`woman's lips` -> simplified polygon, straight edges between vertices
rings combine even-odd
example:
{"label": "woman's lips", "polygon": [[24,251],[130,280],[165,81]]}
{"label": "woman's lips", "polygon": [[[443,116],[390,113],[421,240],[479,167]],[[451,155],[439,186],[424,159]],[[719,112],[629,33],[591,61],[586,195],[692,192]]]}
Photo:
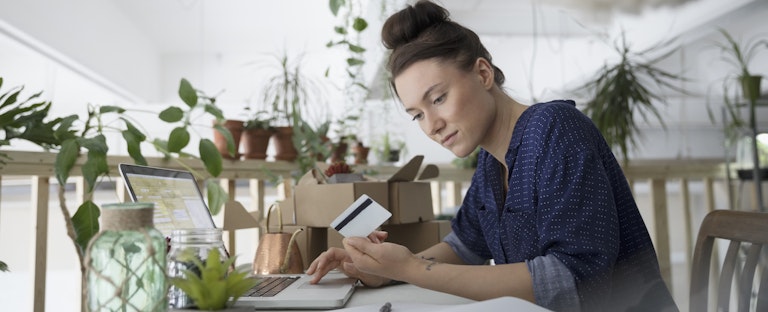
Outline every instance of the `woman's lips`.
{"label": "woman's lips", "polygon": [[453,144],[455,140],[457,132],[454,132],[443,139],[441,143],[444,146],[449,146]]}

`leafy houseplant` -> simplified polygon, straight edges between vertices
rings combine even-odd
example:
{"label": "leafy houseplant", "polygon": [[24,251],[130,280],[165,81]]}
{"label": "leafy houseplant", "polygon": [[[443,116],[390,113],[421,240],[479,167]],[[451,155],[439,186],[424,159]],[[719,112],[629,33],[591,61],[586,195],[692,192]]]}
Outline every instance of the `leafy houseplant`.
{"label": "leafy houseplant", "polygon": [[[749,126],[752,130],[756,123],[755,107],[760,94],[760,86],[763,76],[753,74],[748,67],[760,48],[768,49],[768,39],[763,39],[754,38],[742,44],[737,41],[724,29],[718,29],[725,39],[725,43],[720,42],[716,44],[723,56],[723,60],[733,66],[738,72],[725,77],[722,84],[723,92],[723,102],[730,121],[729,124],[724,125],[726,140],[729,144],[737,140],[739,135],[739,130]],[[749,113],[746,121],[742,114],[740,108],[746,106]],[[711,110],[709,110],[711,120],[715,119]]]}
{"label": "leafy houseplant", "polygon": [[273,137],[275,138],[276,160],[295,161],[301,146],[296,144],[301,140],[294,139],[294,132],[302,130],[302,124],[306,122],[306,117],[309,111],[309,99],[313,99],[319,106],[322,99],[319,86],[316,81],[307,76],[302,72],[301,57],[293,60],[289,59],[286,53],[281,56],[273,56],[276,62],[271,65],[278,71],[268,78],[262,89],[263,99],[272,109],[272,113],[276,114],[274,121],[275,131]]}
{"label": "leafy houseplant", "polygon": [[584,112],[591,118],[610,146],[618,151],[625,164],[628,162],[628,149],[637,145],[638,128],[634,118],[637,112],[647,122],[651,114],[664,126],[662,118],[655,105],[659,103],[666,104],[666,100],[661,94],[666,89],[682,93],[686,92],[678,87],[673,83],[686,79],[657,67],[657,63],[665,59],[677,50],[675,49],[646,61],[646,55],[664,47],[664,45],[656,45],[644,51],[638,52],[632,52],[623,35],[620,45],[613,46],[620,56],[619,62],[612,65],[605,65],[596,72],[593,79],[578,88],[576,92],[586,92],[589,96]]}
{"label": "leafy houseplant", "polygon": [[[724,127],[726,150],[730,150],[734,143],[744,136],[745,132],[749,132],[749,137],[752,162],[752,168],[738,171],[739,175],[748,178],[750,173],[757,189],[756,193],[758,205],[762,205],[763,196],[759,186],[761,178],[765,173],[761,174],[759,148],[757,140],[757,115],[756,110],[760,93],[760,87],[763,76],[755,74],[748,69],[750,63],[760,49],[768,49],[768,38],[752,38],[742,44],[735,39],[725,29],[718,29],[726,41],[716,44],[723,56],[723,60],[731,65],[736,69],[737,73],[726,76],[722,83],[723,91],[723,102],[729,122]],[[747,121],[742,115],[742,110],[745,106],[748,112]],[[710,118],[714,119],[710,109]]]}
{"label": "leafy houseplant", "polygon": [[239,267],[230,272],[229,269],[237,257],[232,257],[222,262],[218,249],[212,249],[208,254],[204,262],[192,256],[190,260],[194,263],[194,270],[183,270],[184,278],[171,278],[171,283],[185,292],[194,302],[196,307],[200,310],[214,311],[227,308],[229,302],[234,302],[247,291],[258,284],[258,280],[248,277],[250,270],[250,265]]}

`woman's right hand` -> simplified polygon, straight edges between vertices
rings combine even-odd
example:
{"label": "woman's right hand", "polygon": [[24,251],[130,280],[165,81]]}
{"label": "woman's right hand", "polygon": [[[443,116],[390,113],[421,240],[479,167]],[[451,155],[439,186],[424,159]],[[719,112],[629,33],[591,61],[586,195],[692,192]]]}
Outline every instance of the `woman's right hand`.
{"label": "woman's right hand", "polygon": [[[350,277],[359,279],[365,285],[371,287],[379,287],[390,282],[390,280],[382,277],[361,272],[356,268],[347,251],[340,248],[333,247],[325,251],[312,262],[306,273],[313,276],[310,282],[312,284],[317,284],[330,270],[338,269],[346,275]],[[369,240],[374,243],[382,243],[387,237],[389,233],[381,231],[375,231],[368,236]]]}

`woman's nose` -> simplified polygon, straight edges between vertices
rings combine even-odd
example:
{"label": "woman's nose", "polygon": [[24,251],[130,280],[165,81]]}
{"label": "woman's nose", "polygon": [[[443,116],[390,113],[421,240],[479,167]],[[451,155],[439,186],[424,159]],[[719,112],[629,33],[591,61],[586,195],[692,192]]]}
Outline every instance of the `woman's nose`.
{"label": "woman's nose", "polygon": [[429,116],[431,117],[427,117],[427,121],[426,123],[428,128],[426,132],[431,136],[433,136],[439,134],[442,129],[444,128],[445,124],[443,120],[437,116]]}

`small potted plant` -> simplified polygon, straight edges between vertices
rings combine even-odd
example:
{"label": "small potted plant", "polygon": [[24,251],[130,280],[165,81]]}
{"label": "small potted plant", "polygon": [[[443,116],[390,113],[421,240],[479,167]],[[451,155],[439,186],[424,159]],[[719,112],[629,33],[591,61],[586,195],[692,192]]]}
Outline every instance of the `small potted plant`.
{"label": "small potted plant", "polygon": [[267,150],[270,138],[274,132],[274,129],[271,124],[275,118],[265,111],[258,111],[248,118],[244,124],[244,130],[242,138],[243,150],[243,156],[247,159],[266,159],[267,155]]}
{"label": "small potted plant", "polygon": [[242,266],[230,271],[230,268],[235,260],[234,256],[222,262],[218,249],[212,249],[208,254],[205,262],[192,256],[190,260],[194,263],[194,269],[183,271],[184,277],[176,277],[170,278],[171,283],[182,290],[192,299],[197,309],[207,311],[216,311],[228,309],[241,295],[258,284],[257,280],[249,277],[250,271],[250,266]]}
{"label": "small potted plant", "polygon": [[[749,69],[750,63],[761,49],[768,50],[768,38],[756,37],[744,42],[739,42],[724,29],[718,29],[726,41],[716,43],[716,47],[721,51],[723,60],[733,66],[734,71],[723,79],[722,83],[725,112],[728,122],[723,127],[727,149],[739,142],[747,143],[749,146],[740,150],[748,150],[746,158],[751,158],[751,167],[736,170],[740,179],[753,179],[759,185],[759,178],[766,175],[760,167],[759,147],[756,139],[757,131],[757,118],[756,109],[760,95],[760,89],[763,76],[755,73]],[[714,114],[709,109],[710,119],[714,120]]]}

